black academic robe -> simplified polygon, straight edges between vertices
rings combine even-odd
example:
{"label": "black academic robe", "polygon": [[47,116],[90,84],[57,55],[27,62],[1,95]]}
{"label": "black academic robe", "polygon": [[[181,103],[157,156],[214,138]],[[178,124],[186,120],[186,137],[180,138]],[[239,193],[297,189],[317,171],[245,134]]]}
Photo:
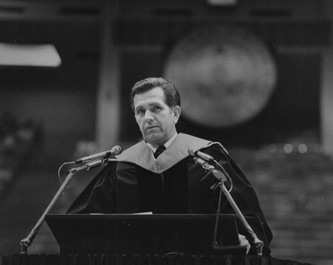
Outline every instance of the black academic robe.
{"label": "black academic robe", "polygon": [[[261,240],[265,242],[264,254],[269,254],[269,243],[272,238],[272,233],[266,222],[255,191],[243,173],[230,157],[228,153],[221,144],[212,142],[185,134],[179,134],[172,143],[156,160],[153,156],[152,150],[142,141],[126,150],[121,155],[117,156],[117,161],[108,163],[73,203],[67,212],[72,214],[87,213],[138,213],[143,212],[180,214],[185,213],[193,214],[197,213],[206,214],[216,213],[219,195],[219,189],[215,185],[218,181],[212,174],[208,175],[202,167],[196,164],[188,153],[189,147],[193,147],[214,157],[224,168],[233,181],[231,195],[244,216],[258,217],[260,228],[253,227],[254,231],[261,234]],[[220,209],[222,214],[235,214],[226,198],[223,195]],[[230,189],[230,180],[224,184]]]}

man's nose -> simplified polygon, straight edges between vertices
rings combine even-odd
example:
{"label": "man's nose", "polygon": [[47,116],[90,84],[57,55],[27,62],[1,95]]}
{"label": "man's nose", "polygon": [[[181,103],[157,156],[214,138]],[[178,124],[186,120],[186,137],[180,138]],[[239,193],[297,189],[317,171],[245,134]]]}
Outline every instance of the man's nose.
{"label": "man's nose", "polygon": [[148,120],[152,120],[154,118],[151,111],[150,110],[146,110],[145,115],[145,119]]}

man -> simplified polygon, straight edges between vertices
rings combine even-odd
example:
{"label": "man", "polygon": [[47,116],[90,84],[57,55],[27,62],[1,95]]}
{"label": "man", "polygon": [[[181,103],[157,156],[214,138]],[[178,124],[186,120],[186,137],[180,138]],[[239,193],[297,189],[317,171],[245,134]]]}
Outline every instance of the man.
{"label": "man", "polygon": [[[231,191],[231,195],[244,215],[258,217],[263,228],[263,235],[265,243],[264,254],[269,254],[270,251],[268,245],[272,238],[271,232],[266,222],[254,190],[245,176],[233,161],[220,143],[216,143],[185,134],[177,133],[176,126],[181,114],[181,100],[177,89],[163,78],[148,78],[136,83],[131,90],[131,106],[134,112],[135,118],[143,137],[142,141],[129,148],[117,157],[118,161],[109,163],[89,185],[69,209],[68,213],[138,213],[142,212],[163,213],[216,213],[219,197],[218,179],[204,170],[201,165],[197,165],[189,154],[189,149],[199,150],[211,156],[224,167],[231,179],[226,184]],[[223,198],[220,209],[221,213],[235,213],[227,199]],[[240,236],[240,244],[250,246],[244,236]],[[256,251],[251,248],[252,252]]]}

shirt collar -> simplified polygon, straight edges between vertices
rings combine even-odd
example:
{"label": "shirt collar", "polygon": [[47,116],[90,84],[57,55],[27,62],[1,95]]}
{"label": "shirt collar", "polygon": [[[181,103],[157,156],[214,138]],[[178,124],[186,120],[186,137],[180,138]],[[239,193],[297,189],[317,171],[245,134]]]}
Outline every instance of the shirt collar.
{"label": "shirt collar", "polygon": [[[176,132],[164,145],[165,148],[168,148],[177,136],[179,134]],[[156,147],[152,146],[150,143],[146,143],[149,148],[154,152],[157,150],[158,146]]]}

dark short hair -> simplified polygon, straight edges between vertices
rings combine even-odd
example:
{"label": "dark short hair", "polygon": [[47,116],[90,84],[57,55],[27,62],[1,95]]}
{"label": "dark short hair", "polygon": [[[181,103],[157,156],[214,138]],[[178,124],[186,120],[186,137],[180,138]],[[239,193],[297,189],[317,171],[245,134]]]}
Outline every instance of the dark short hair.
{"label": "dark short hair", "polygon": [[163,89],[165,98],[165,103],[170,107],[180,106],[181,104],[180,95],[178,91],[175,86],[163,78],[159,77],[151,77],[142,80],[135,83],[131,90],[130,95],[130,101],[133,112],[134,110],[134,96],[137,94],[144,93],[157,87],[161,87]]}

